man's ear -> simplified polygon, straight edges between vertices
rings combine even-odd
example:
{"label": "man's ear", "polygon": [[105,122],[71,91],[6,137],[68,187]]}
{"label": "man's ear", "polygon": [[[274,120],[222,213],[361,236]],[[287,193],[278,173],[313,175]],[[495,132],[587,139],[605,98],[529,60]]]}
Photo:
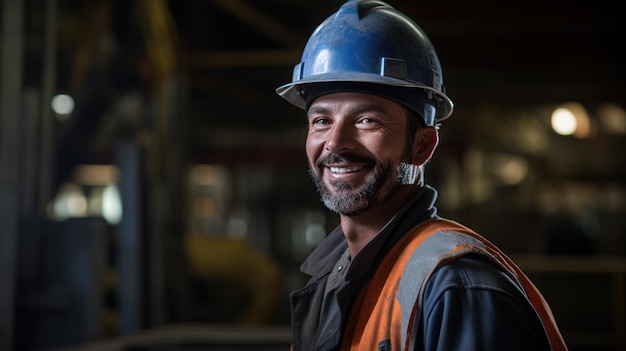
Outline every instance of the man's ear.
{"label": "man's ear", "polygon": [[439,141],[438,130],[432,126],[427,127],[423,127],[418,129],[414,137],[412,163],[416,165],[422,165],[426,163],[432,156],[437,146]]}

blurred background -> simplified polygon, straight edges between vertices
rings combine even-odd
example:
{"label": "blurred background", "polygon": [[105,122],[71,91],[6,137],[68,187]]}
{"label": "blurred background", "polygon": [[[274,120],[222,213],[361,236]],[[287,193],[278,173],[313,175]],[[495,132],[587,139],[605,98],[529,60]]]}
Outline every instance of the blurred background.
{"label": "blurred background", "polygon": [[[337,218],[322,206],[308,177],[304,151],[305,114],[275,95],[274,88],[288,82],[307,39],[316,26],[344,2],[336,0],[1,0],[0,147],[0,350],[87,349],[112,350],[177,350],[198,349],[285,350],[289,344],[288,293],[306,283],[297,266],[337,222]],[[426,31],[439,53],[448,94],[456,104],[455,114],[441,127],[441,144],[426,171],[427,182],[439,189],[438,213],[474,228],[512,256],[543,291],[572,350],[626,350],[626,83],[626,23],[623,11],[610,1],[530,1],[502,4],[489,1],[388,1],[414,19]]]}

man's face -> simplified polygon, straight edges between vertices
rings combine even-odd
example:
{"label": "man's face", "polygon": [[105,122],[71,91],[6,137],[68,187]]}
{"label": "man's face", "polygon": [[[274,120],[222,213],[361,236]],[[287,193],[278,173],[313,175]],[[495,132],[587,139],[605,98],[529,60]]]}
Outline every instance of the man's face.
{"label": "man's face", "polygon": [[407,119],[406,112],[400,104],[380,97],[367,94],[346,92],[326,95],[318,98],[314,101],[307,112],[309,125],[306,143],[306,149],[311,176],[326,206],[333,211],[349,216],[359,215],[389,200],[401,188],[398,171],[400,164],[404,162],[410,163],[410,151],[407,146]]}

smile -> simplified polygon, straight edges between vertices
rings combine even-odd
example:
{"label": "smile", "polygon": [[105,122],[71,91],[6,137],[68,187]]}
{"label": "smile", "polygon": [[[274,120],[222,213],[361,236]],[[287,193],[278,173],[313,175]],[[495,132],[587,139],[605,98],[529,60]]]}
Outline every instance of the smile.
{"label": "smile", "polygon": [[365,166],[357,166],[353,167],[329,167],[330,171],[333,173],[339,174],[343,174],[355,172],[359,171],[365,168]]}

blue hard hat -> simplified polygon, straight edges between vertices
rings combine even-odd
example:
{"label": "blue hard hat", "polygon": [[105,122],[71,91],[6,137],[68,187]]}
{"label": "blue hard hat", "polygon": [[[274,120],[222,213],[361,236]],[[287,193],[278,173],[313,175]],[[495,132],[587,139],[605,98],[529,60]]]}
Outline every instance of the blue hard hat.
{"label": "blue hard hat", "polygon": [[453,110],[453,103],[445,94],[441,66],[434,47],[422,29],[412,20],[383,1],[375,0],[351,0],[344,3],[342,7],[318,26],[309,39],[303,51],[301,62],[294,67],[292,82],[279,87],[276,92],[287,101],[305,110],[316,97],[334,92],[349,91],[364,92],[382,96],[396,101],[412,109],[422,116],[426,125],[432,125],[449,117]]}

